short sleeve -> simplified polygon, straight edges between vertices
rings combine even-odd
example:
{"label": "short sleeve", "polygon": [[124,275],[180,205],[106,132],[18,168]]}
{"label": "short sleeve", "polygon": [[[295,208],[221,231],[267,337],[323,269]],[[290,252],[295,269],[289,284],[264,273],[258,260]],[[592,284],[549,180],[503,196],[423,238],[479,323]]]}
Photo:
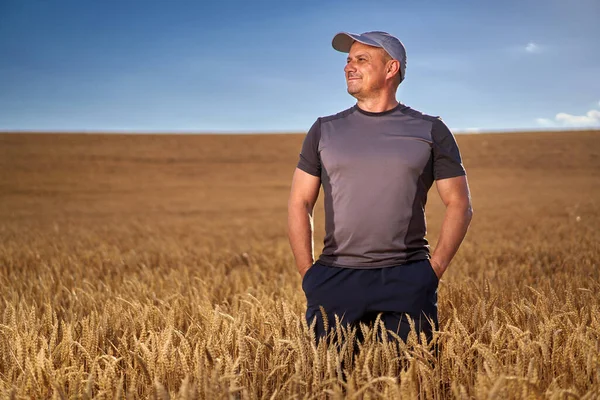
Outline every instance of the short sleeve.
{"label": "short sleeve", "polygon": [[319,177],[321,176],[321,162],[319,152],[319,143],[321,135],[321,122],[319,118],[312,126],[305,137],[299,159],[297,167],[307,173]]}
{"label": "short sleeve", "polygon": [[454,136],[442,120],[438,118],[434,122],[432,128],[433,152],[433,171],[435,180],[443,179],[466,175],[463,165],[459,149]]}

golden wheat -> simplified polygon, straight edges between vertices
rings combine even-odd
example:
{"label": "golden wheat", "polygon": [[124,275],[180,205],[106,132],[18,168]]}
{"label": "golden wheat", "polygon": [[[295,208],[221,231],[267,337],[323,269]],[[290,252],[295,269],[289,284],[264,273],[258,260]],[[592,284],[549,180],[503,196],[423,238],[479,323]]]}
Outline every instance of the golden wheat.
{"label": "golden wheat", "polygon": [[[467,238],[439,288],[440,328],[429,345],[412,333],[406,344],[382,335],[383,323],[349,328],[336,324],[329,340],[315,345],[314,335],[304,318],[305,301],[285,236],[285,200],[301,136],[214,137],[42,136],[0,135],[0,145],[8,151],[0,160],[0,344],[0,392],[8,398],[288,399],[471,398],[483,399],[566,398],[594,399],[600,397],[600,231],[600,161],[598,132],[558,134],[459,136],[473,192],[476,218]],[[432,194],[428,213],[431,238],[435,239],[443,208]],[[322,207],[317,208],[317,241],[322,238]],[[365,341],[354,346],[358,330]]]}

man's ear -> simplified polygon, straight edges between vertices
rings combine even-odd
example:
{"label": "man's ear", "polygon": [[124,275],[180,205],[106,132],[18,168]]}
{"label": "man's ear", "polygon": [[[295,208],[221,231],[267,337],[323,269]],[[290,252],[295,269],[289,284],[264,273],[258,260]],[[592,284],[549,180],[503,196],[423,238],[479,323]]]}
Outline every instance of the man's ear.
{"label": "man's ear", "polygon": [[390,77],[395,76],[399,71],[399,69],[400,65],[398,60],[391,60],[388,62],[386,74]]}

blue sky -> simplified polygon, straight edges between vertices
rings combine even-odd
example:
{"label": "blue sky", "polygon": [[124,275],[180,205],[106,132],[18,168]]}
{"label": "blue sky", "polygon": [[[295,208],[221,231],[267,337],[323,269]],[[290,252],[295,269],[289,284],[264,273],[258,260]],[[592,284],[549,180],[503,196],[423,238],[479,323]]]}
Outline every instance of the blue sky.
{"label": "blue sky", "polygon": [[475,131],[600,126],[600,0],[416,1],[226,1],[219,2],[138,0],[0,0],[0,130],[219,132],[305,132],[317,117],[336,113],[353,105],[355,100],[346,93],[343,71],[346,56],[331,49],[331,39],[337,31],[361,32],[382,29],[399,37],[408,49],[406,77],[398,92],[398,100],[427,114],[440,115],[454,131]]}

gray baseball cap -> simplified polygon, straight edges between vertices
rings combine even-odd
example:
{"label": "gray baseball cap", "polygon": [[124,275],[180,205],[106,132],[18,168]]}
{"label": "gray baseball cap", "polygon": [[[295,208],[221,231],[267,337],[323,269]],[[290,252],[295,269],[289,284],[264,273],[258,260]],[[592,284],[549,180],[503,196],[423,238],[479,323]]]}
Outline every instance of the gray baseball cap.
{"label": "gray baseball cap", "polygon": [[351,47],[354,42],[355,41],[372,46],[382,48],[394,59],[400,61],[400,80],[403,81],[405,76],[406,62],[406,51],[404,46],[400,40],[386,32],[376,31],[372,31],[359,34],[344,32],[337,33],[332,40],[332,45],[334,49],[345,53],[349,53]]}

